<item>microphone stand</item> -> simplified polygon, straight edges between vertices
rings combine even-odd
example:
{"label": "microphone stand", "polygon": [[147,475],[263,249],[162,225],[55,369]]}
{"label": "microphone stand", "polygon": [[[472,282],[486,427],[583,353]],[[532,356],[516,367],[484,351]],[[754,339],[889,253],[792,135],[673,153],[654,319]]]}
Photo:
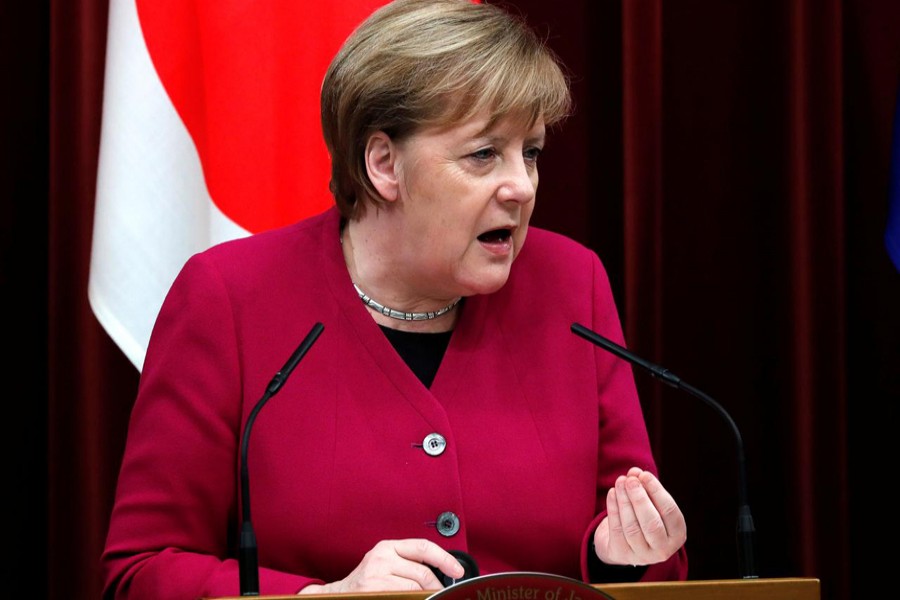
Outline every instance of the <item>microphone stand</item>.
{"label": "microphone stand", "polygon": [[742,579],[758,579],[754,557],[754,540],[755,528],[747,497],[747,479],[743,439],[737,426],[727,411],[710,396],[684,381],[666,369],[642,359],[616,343],[577,323],[572,323],[571,328],[572,332],[619,357],[646,370],[654,377],[670,386],[683,390],[698,398],[714,409],[727,423],[731,429],[737,445],[738,479],[738,495],[737,540],[739,573]]}
{"label": "microphone stand", "polygon": [[265,403],[281,389],[288,377],[325,328],[321,323],[316,323],[281,370],[277,372],[266,388],[265,393],[252,410],[245,425],[241,445],[241,467],[240,474],[242,514],[242,521],[238,554],[240,589],[240,596],[260,596],[257,543],[251,519],[249,488],[249,472],[247,462],[250,432],[257,415]]}

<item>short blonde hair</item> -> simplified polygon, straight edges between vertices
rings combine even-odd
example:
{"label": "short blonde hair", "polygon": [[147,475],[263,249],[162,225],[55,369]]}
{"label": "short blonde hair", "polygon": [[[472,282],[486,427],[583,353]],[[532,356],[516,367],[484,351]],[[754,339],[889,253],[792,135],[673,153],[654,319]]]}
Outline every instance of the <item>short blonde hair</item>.
{"label": "short blonde hair", "polygon": [[557,57],[520,17],[494,5],[463,0],[396,0],[378,9],[351,34],[331,63],[322,86],[321,115],[324,138],[332,161],[331,189],[341,214],[348,219],[365,211],[364,200],[382,201],[367,175],[363,154],[369,135],[380,130],[399,141],[424,127],[449,125],[489,110],[491,124],[510,114],[523,117],[530,127],[540,117],[548,127],[567,117],[572,105],[568,80]]}

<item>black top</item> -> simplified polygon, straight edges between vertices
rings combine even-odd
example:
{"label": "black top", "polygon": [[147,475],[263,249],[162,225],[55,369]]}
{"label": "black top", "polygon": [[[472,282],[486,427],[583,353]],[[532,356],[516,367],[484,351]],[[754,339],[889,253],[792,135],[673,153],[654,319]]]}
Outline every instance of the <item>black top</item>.
{"label": "black top", "polygon": [[395,349],[414,373],[426,387],[430,388],[441,362],[453,331],[435,333],[411,332],[392,329],[384,326],[380,326],[382,330]]}

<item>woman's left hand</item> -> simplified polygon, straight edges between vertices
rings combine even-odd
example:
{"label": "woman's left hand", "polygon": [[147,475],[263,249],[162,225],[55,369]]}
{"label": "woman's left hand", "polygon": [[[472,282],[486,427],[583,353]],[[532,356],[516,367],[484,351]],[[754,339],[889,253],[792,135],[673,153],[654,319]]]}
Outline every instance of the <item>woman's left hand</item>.
{"label": "woman's left hand", "polygon": [[686,525],[684,517],[676,502],[651,472],[632,467],[626,475],[619,476],[607,496],[607,517],[603,519],[594,534],[594,545],[596,554],[604,563],[614,565],[643,565],[659,563],[667,559],[682,547],[686,539]]}

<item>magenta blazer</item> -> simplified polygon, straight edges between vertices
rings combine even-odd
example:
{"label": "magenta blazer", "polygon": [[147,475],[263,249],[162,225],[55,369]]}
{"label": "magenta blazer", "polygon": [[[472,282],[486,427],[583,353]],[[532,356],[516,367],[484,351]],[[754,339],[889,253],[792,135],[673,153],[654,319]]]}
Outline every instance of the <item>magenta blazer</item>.
{"label": "magenta blazer", "polygon": [[[497,293],[466,298],[446,353],[431,389],[425,388],[391,346],[353,290],[339,245],[339,214],[333,209],[301,223],[220,245],[191,258],[173,284],[154,327],[133,412],[102,564],[107,597],[145,599],[238,595],[237,534],[240,525],[239,448],[244,423],[271,380],[317,321],[325,330],[278,394],[266,403],[255,422],[248,447],[252,520],[257,535],[261,594],[293,594],[310,582],[327,582],[345,577],[379,539],[421,538],[472,554],[484,574],[511,571],[539,571],[587,580],[587,550],[604,511],[606,490],[632,465],[657,472],[630,366],[570,332],[571,323],[579,322],[620,343],[624,340],[605,271],[594,252],[564,237],[532,227],[506,285]],[[683,549],[666,562],[648,567],[643,580],[686,579],[687,559]]]}

